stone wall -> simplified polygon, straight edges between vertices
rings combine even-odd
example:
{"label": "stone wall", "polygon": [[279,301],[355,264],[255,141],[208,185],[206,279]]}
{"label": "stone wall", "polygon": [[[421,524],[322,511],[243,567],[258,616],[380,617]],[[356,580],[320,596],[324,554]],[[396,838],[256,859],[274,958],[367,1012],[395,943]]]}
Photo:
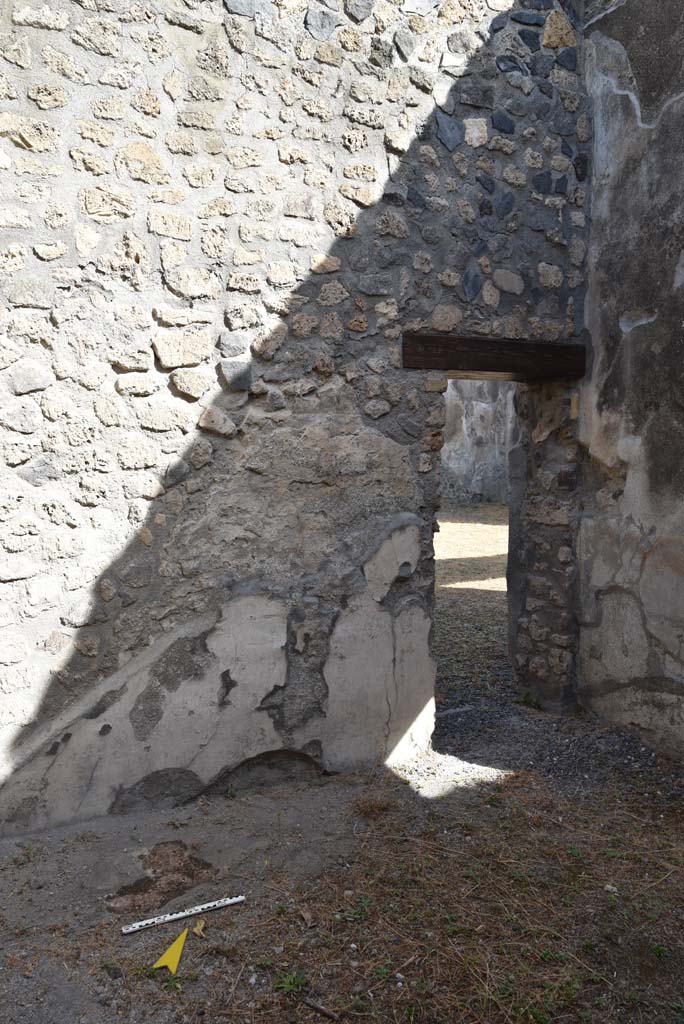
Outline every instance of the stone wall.
{"label": "stone wall", "polygon": [[445,399],[444,445],[442,449],[441,492],[443,496],[459,501],[489,501],[506,503],[508,499],[508,451],[514,442],[516,420],[513,408],[515,385],[496,381],[450,380]]}
{"label": "stone wall", "polygon": [[[554,0],[526,0],[509,16],[510,0],[345,1],[344,7],[288,0],[177,0],[57,0],[49,5],[13,0],[0,13],[0,453],[3,463],[0,504],[1,816],[13,830],[195,795],[249,760],[288,752],[333,770],[399,758],[429,742],[435,674],[428,647],[433,595],[432,528],[438,488],[446,380],[400,370],[400,337],[409,328],[558,340],[581,329],[587,119],[573,27]],[[531,418],[524,455],[538,474],[561,422],[536,436]],[[521,671],[550,644],[528,634],[516,657]],[[558,569],[543,537],[539,557]]]}
{"label": "stone wall", "polygon": [[638,726],[654,743],[684,754],[684,443],[682,331],[684,320],[684,204],[681,131],[684,114],[684,24],[679,0],[661,0],[656,5],[627,0],[622,4],[595,2],[587,4],[587,82],[593,103],[595,123],[592,232],[587,312],[594,348],[593,373],[582,397],[581,438],[586,450],[583,490],[586,496],[581,525],[581,631],[580,696],[585,703],[619,723]]}

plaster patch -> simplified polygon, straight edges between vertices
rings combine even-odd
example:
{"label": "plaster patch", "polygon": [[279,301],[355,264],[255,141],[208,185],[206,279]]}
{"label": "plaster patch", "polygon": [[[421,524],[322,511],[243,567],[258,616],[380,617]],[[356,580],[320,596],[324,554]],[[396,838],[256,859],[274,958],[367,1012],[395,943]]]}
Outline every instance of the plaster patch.
{"label": "plaster patch", "polygon": [[684,660],[684,625],[682,621],[682,609],[684,609],[684,544],[677,538],[665,538],[658,541],[651,553],[646,558],[641,580],[640,593],[648,620],[649,628],[675,657]]}
{"label": "plaster patch", "polygon": [[[676,757],[684,756],[684,696],[676,693],[645,689],[640,682],[633,686],[623,687],[607,694],[593,696],[590,703],[592,708],[599,714],[621,726],[637,728],[664,749]],[[671,685],[666,679],[664,685]]]}
{"label": "plaster patch", "polygon": [[328,769],[345,770],[355,765],[372,763],[384,749],[391,715],[394,690],[394,644],[391,614],[379,605],[370,593],[366,592],[352,600],[346,610],[339,616],[331,637],[329,656],[323,669],[329,696],[323,736],[324,763]]}
{"label": "plaster patch", "polygon": [[619,325],[623,334],[628,334],[640,326],[646,325],[654,322],[659,318],[657,313],[652,314],[642,311],[630,310],[621,315],[619,321]]}
{"label": "plaster patch", "polygon": [[284,685],[286,673],[287,608],[283,601],[263,596],[246,596],[232,601],[224,606],[221,620],[207,638],[207,647],[217,660],[221,672],[229,671],[233,686],[231,693],[231,704],[236,711],[255,711],[275,686]]}
{"label": "plaster patch", "polygon": [[682,250],[676,267],[675,272],[673,287],[678,290],[684,287],[684,250]]}
{"label": "plaster patch", "polygon": [[394,625],[395,656],[393,713],[390,719],[386,763],[390,766],[408,761],[429,749],[435,721],[435,707],[434,692],[436,673],[436,666],[430,655],[429,642],[431,619],[421,604],[409,598],[396,617]]}
{"label": "plaster patch", "polygon": [[387,764],[402,762],[428,747],[434,724],[434,695],[435,667],[429,652],[430,617],[420,601],[414,597],[407,597],[394,618],[367,591],[354,599],[338,619],[331,638],[329,657],[323,670],[329,694],[325,724],[317,729],[322,741],[323,763],[327,769],[344,770],[354,765],[375,763],[381,751]]}
{"label": "plaster patch", "polygon": [[581,633],[580,657],[582,688],[590,687],[599,690],[602,684],[610,680],[625,681],[646,675],[649,649],[648,637],[644,628],[638,599],[630,592],[613,590],[600,597],[601,620],[599,625],[592,628],[585,627]]}
{"label": "plaster patch", "polygon": [[381,602],[393,584],[398,578],[407,579],[415,572],[420,555],[420,532],[416,521],[393,531],[380,545],[376,551],[364,565],[363,570],[370,591],[375,600]]}

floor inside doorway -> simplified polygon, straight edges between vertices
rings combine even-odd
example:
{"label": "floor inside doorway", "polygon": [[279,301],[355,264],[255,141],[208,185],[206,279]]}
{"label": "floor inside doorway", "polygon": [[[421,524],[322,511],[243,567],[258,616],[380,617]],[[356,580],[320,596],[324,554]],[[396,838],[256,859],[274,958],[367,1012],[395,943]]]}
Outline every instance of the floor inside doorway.
{"label": "floor inside doorway", "polygon": [[[508,613],[506,583],[508,539],[508,510],[506,505],[485,502],[460,504],[444,500],[438,518],[440,528],[435,537],[435,618],[433,653],[437,663],[435,751],[469,764],[480,764],[507,771],[528,771],[576,790],[590,783],[597,786],[612,776],[622,743],[633,739],[582,716],[560,716],[543,712],[515,682],[508,653]],[[444,762],[451,773],[454,762]]]}
{"label": "floor inside doorway", "polygon": [[[512,685],[506,652],[505,509],[493,505],[443,508],[438,543],[435,653],[440,663],[435,751],[394,773],[378,769],[351,775],[286,778],[267,788],[201,798],[186,806],[124,817],[108,818],[0,842],[0,1017],[2,1024],[320,1024],[328,1020],[377,1024],[684,1024],[684,768],[652,752],[636,738],[582,716],[561,718],[526,706]],[[247,896],[242,906],[123,936],[121,924],[237,893]],[[191,927],[177,976],[151,967],[187,924]]]}
{"label": "floor inside doorway", "polygon": [[486,690],[510,686],[511,675],[507,646],[508,615],[506,585],[508,538],[508,508],[504,505],[486,503],[462,505],[444,502],[439,515],[440,531],[435,535],[436,597],[434,652],[440,671],[440,698],[447,702],[450,697],[460,696],[464,684],[476,683]]}

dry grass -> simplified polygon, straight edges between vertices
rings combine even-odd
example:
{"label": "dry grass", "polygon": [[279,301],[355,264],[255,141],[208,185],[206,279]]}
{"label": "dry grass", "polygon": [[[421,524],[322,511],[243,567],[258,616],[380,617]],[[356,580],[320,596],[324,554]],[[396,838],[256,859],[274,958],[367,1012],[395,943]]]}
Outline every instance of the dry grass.
{"label": "dry grass", "polygon": [[389,797],[380,793],[376,793],[371,790],[355,801],[353,807],[354,811],[358,817],[368,820],[374,820],[380,818],[390,810],[396,806],[396,802]]}
{"label": "dry grass", "polygon": [[[472,791],[467,799],[417,815],[412,794],[395,799],[396,783],[377,782],[362,800],[365,822],[354,821],[363,841],[353,862],[323,874],[312,887],[275,891],[267,906],[247,908],[251,920],[238,943],[227,948],[211,946],[211,921],[206,942],[195,939],[179,975],[181,989],[162,994],[192,1021],[272,1022],[337,1020],[446,1024],[536,1024],[627,1021],[672,1024],[684,1021],[684,915],[682,810],[665,812],[618,800],[613,793],[572,801],[559,799],[532,776],[518,775],[488,792]],[[160,980],[137,980],[134,965],[121,963],[132,998],[140,998],[139,984],[160,988]],[[208,991],[197,972],[210,961],[219,973]]]}

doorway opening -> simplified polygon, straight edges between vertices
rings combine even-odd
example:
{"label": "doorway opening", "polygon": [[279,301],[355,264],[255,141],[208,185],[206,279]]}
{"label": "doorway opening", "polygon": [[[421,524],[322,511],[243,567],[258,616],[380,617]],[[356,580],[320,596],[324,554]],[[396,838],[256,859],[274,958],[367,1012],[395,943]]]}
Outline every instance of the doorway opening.
{"label": "doorway opening", "polygon": [[[577,632],[574,583],[576,578],[573,492],[577,461],[573,383],[584,377],[587,357],[584,342],[462,336],[431,332],[405,332],[402,343],[402,365],[407,369],[441,373],[433,388],[450,379],[460,383],[447,392],[447,426],[459,436],[445,446],[443,480],[448,480],[455,466],[458,485],[446,486],[446,503],[442,509],[443,536],[435,544],[437,597],[434,651],[438,661],[438,727],[435,739],[439,745],[442,722],[466,714],[469,696],[490,716],[492,700],[505,695],[509,705],[521,683],[529,683],[528,698],[537,705],[572,706],[574,701]],[[492,385],[513,382],[529,385],[518,395],[513,416],[513,395],[502,396]],[[498,499],[499,510],[475,511],[473,505],[485,497]],[[501,506],[501,498],[508,492],[510,517]],[[492,614],[481,616],[485,606]]]}
{"label": "doorway opening", "polygon": [[516,441],[516,418],[514,402],[516,384],[504,381],[451,379],[445,397],[444,443],[441,454],[441,506],[437,519],[439,530],[435,535],[435,599],[434,654],[437,664],[435,748],[450,754],[462,749],[464,719],[473,719],[473,712],[513,693],[514,683],[509,651],[509,617],[506,581],[509,537],[508,453]]}

